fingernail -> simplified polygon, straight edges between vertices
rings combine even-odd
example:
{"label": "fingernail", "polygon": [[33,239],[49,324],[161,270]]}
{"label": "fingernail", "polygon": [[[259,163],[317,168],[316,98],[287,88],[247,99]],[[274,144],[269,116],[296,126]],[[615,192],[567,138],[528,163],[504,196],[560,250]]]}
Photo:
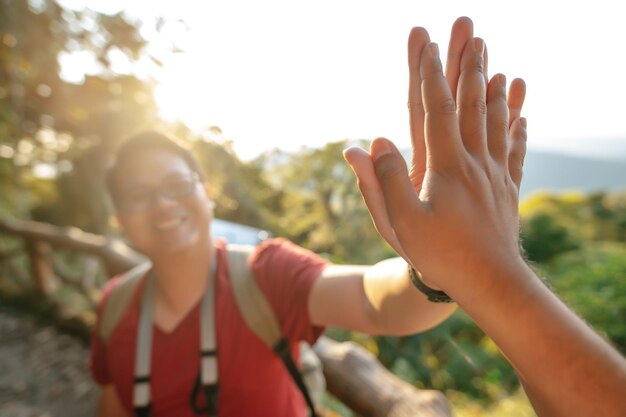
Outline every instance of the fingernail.
{"label": "fingernail", "polygon": [[506,88],[507,83],[506,78],[507,77],[503,74],[500,74],[499,77],[498,82],[499,80],[500,85]]}
{"label": "fingernail", "polygon": [[381,139],[375,141],[375,146],[373,146],[373,150],[375,151],[373,155],[375,161],[386,155],[390,154],[394,151],[393,150],[390,144],[387,140]]}
{"label": "fingernail", "polygon": [[527,119],[523,117],[520,117],[520,123],[522,127],[522,128],[526,130],[527,128]]}
{"label": "fingernail", "polygon": [[474,38],[474,45],[475,51],[482,55],[484,54],[484,41],[480,38]]}
{"label": "fingernail", "polygon": [[439,58],[439,51],[438,44],[433,42],[429,46],[429,52],[432,58]]}

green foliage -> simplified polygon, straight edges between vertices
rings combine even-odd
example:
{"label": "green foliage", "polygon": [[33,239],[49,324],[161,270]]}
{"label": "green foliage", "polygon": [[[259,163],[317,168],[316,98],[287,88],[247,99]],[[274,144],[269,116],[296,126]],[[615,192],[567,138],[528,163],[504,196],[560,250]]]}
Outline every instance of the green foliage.
{"label": "green foliage", "polygon": [[548,214],[543,212],[539,212],[531,216],[523,221],[522,236],[522,244],[529,260],[536,262],[545,262],[555,257],[557,255],[578,248],[579,244],[576,238],[563,225],[559,224],[558,220]]}
{"label": "green foliage", "polygon": [[452,407],[455,417],[537,417],[536,413],[530,404],[522,388],[520,388],[510,395],[506,395],[494,403],[487,406],[477,402],[470,396],[458,391],[448,391],[446,395]]}
{"label": "green foliage", "polygon": [[542,269],[555,292],[575,311],[593,327],[607,338],[620,350],[622,354],[626,354],[626,244],[608,242],[604,243],[588,243],[580,250],[559,256],[551,263]]}
{"label": "green foliage", "polygon": [[16,182],[14,176],[14,168],[12,160],[0,158],[0,184],[2,187],[2,198],[0,198],[0,215],[9,215],[17,212],[19,204],[19,197],[22,193],[20,188]]}
{"label": "green foliage", "polygon": [[531,196],[521,204],[522,243],[528,257],[531,261],[545,263],[563,253],[579,248],[584,241],[607,241],[626,242],[626,193],[620,193],[608,194],[600,192],[587,195],[572,192],[559,195],[540,193]]}
{"label": "green foliage", "polygon": [[278,217],[276,223],[278,233],[316,252],[326,254],[336,262],[370,264],[382,259],[395,256],[393,252],[380,238],[374,228],[357,186],[353,173],[342,157],[342,151],[350,145],[346,140],[327,144],[323,148],[315,149],[304,148],[293,154],[276,151],[269,153],[254,161],[255,165],[261,168],[266,179],[266,184],[276,190],[272,193],[275,203],[273,213]]}
{"label": "green foliage", "polygon": [[[569,239],[576,241],[609,241],[626,242],[626,192],[609,194],[601,192],[586,195],[576,192],[571,192],[557,195],[544,193],[537,193],[527,198],[520,206],[523,230],[531,219],[537,216],[547,216],[552,219],[546,222],[551,229],[566,229],[565,233],[569,235]],[[555,237],[560,240],[564,237],[556,233]]]}
{"label": "green foliage", "polygon": [[265,182],[259,167],[241,162],[228,143],[221,145],[215,142],[211,142],[195,139],[193,143],[193,149],[204,171],[212,193],[217,205],[216,210],[216,217],[238,223],[275,231],[277,218],[280,214],[276,200],[277,192]]}
{"label": "green foliage", "polygon": [[[0,159],[11,161],[9,174],[0,176],[2,188],[14,186],[18,189],[10,195],[17,202],[7,208],[14,216],[39,218],[59,224],[73,224],[94,232],[106,233],[107,215],[102,184],[103,173],[111,150],[120,139],[141,127],[155,122],[156,111],[151,84],[128,73],[116,73],[110,59],[112,51],[132,63],[142,55],[146,43],[139,34],[139,28],[120,14],[104,15],[87,9],[77,10],[65,8],[51,0],[4,2],[0,9],[0,142]],[[60,181],[57,200],[53,201],[38,195],[36,190],[27,186],[25,179],[33,175],[41,177],[44,169],[47,173],[46,178],[71,177],[72,189],[68,190]],[[61,58],[81,54],[95,64],[81,82],[68,82],[62,75]],[[73,65],[68,69],[81,70],[80,66]],[[82,215],[76,216],[78,206]]]}
{"label": "green foliage", "polygon": [[431,388],[443,391],[452,390],[461,391],[486,403],[494,401],[503,392],[510,392],[518,386],[517,378],[513,370],[490,339],[461,311],[457,311],[454,315],[441,325],[427,332],[399,338],[378,338],[381,362],[388,364],[390,369],[394,369],[400,360],[411,365],[414,378],[409,381],[422,388]]}
{"label": "green foliage", "polygon": [[[24,165],[39,162],[55,162],[55,154],[64,152],[65,145],[60,147],[51,133],[67,133],[75,140],[106,140],[121,133],[120,124],[124,124],[124,135],[144,120],[143,115],[155,108],[151,104],[151,92],[146,84],[129,75],[115,73],[110,66],[109,54],[113,50],[119,51],[131,60],[139,54],[145,43],[139,34],[138,28],[126,21],[122,15],[102,15],[89,10],[77,11],[63,8],[51,0],[34,2],[23,1],[12,2],[11,7],[4,6],[0,18],[4,41],[0,46],[0,85],[3,92],[0,99],[4,123],[0,124],[4,143],[14,148],[15,155]],[[93,58],[98,65],[98,74],[89,74],[81,84],[73,84],[65,81],[61,76],[59,57],[79,53]]]}
{"label": "green foliage", "polygon": [[394,373],[408,382],[420,388],[462,392],[485,406],[514,391],[519,385],[515,372],[490,339],[460,309],[443,323],[432,330],[422,333],[403,337],[369,336],[358,333],[332,329],[329,333],[334,339],[355,341],[377,356],[381,363]]}

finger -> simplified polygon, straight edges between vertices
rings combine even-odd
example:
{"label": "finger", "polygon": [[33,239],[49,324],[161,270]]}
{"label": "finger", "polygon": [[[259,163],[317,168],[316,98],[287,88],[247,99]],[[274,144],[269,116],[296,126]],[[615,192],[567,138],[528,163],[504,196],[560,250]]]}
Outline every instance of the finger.
{"label": "finger", "polygon": [[494,160],[504,167],[508,162],[507,144],[509,129],[509,118],[506,97],[506,77],[502,74],[496,74],[491,80],[488,86],[487,97],[487,138],[489,151]]}
{"label": "finger", "polygon": [[446,63],[445,75],[449,85],[452,97],[456,97],[457,92],[458,80],[460,73],[460,66],[463,50],[468,40],[472,39],[473,35],[473,21],[467,17],[459,17],[452,26]]}
{"label": "finger", "polygon": [[430,42],[428,32],[423,28],[413,28],[409,36],[408,45],[409,85],[408,103],[410,126],[410,130],[412,141],[411,177],[415,179],[415,185],[421,184],[426,168],[426,153],[424,139],[424,109],[422,101],[420,66],[420,57],[424,46]]}
{"label": "finger", "polygon": [[375,228],[381,236],[400,256],[404,257],[404,253],[389,220],[383,194],[375,172],[374,165],[369,153],[358,147],[350,147],[344,151],[343,156],[352,169],[357,179],[357,183],[362,196],[368,210]]}
{"label": "finger", "polygon": [[518,118],[512,122],[510,133],[511,143],[509,153],[509,173],[512,180],[516,185],[519,192],[522,177],[524,160],[526,152],[527,130],[527,122],[525,118]]}
{"label": "finger", "polygon": [[422,214],[419,199],[408,177],[408,172],[404,160],[395,146],[385,138],[379,138],[372,142],[370,153],[374,161],[376,176],[382,190],[390,224],[397,234],[399,241],[402,242],[402,235],[418,233],[418,225]]}
{"label": "finger", "polygon": [[447,81],[443,75],[437,43],[430,43],[423,51],[420,62],[420,71],[422,79],[422,93],[425,112],[425,130],[427,153],[427,165],[439,168],[449,167],[457,165],[462,146],[460,135],[455,103],[451,95]]}
{"label": "finger", "polygon": [[516,78],[511,83],[509,90],[507,99],[507,103],[509,110],[509,127],[514,121],[520,117],[521,112],[525,98],[526,91],[526,87],[525,83],[522,79]]}
{"label": "finger", "polygon": [[487,155],[486,132],[486,92],[484,74],[484,41],[479,38],[475,38],[466,44],[461,62],[461,70],[457,95],[457,110],[461,135],[465,147],[468,151],[481,159],[485,160]]}
{"label": "finger", "polygon": [[488,49],[486,44],[484,48],[483,61],[483,65],[484,69],[483,70],[485,82],[485,85],[488,85],[489,80],[488,71]]}

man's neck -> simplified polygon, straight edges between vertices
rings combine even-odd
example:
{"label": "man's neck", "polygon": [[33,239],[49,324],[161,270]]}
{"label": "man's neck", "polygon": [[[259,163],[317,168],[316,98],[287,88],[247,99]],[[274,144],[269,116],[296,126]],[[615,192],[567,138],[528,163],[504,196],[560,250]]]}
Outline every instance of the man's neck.
{"label": "man's neck", "polygon": [[154,273],[156,278],[155,293],[155,306],[158,311],[165,311],[174,315],[185,314],[202,298],[209,282],[210,271],[214,268],[213,263],[217,261],[214,255],[215,249],[211,241],[206,245],[200,245],[184,252],[159,257],[153,260]]}

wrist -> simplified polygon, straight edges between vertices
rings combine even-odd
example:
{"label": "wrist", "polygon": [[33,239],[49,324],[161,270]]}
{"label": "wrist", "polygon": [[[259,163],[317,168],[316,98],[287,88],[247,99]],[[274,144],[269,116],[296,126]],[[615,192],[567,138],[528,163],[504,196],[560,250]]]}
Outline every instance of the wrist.
{"label": "wrist", "polygon": [[444,290],[459,303],[470,304],[487,302],[489,304],[497,301],[510,299],[523,294],[536,284],[543,285],[530,266],[521,256],[494,256],[481,262],[475,262],[471,267],[467,267],[464,271],[460,271],[454,278],[446,281]]}

